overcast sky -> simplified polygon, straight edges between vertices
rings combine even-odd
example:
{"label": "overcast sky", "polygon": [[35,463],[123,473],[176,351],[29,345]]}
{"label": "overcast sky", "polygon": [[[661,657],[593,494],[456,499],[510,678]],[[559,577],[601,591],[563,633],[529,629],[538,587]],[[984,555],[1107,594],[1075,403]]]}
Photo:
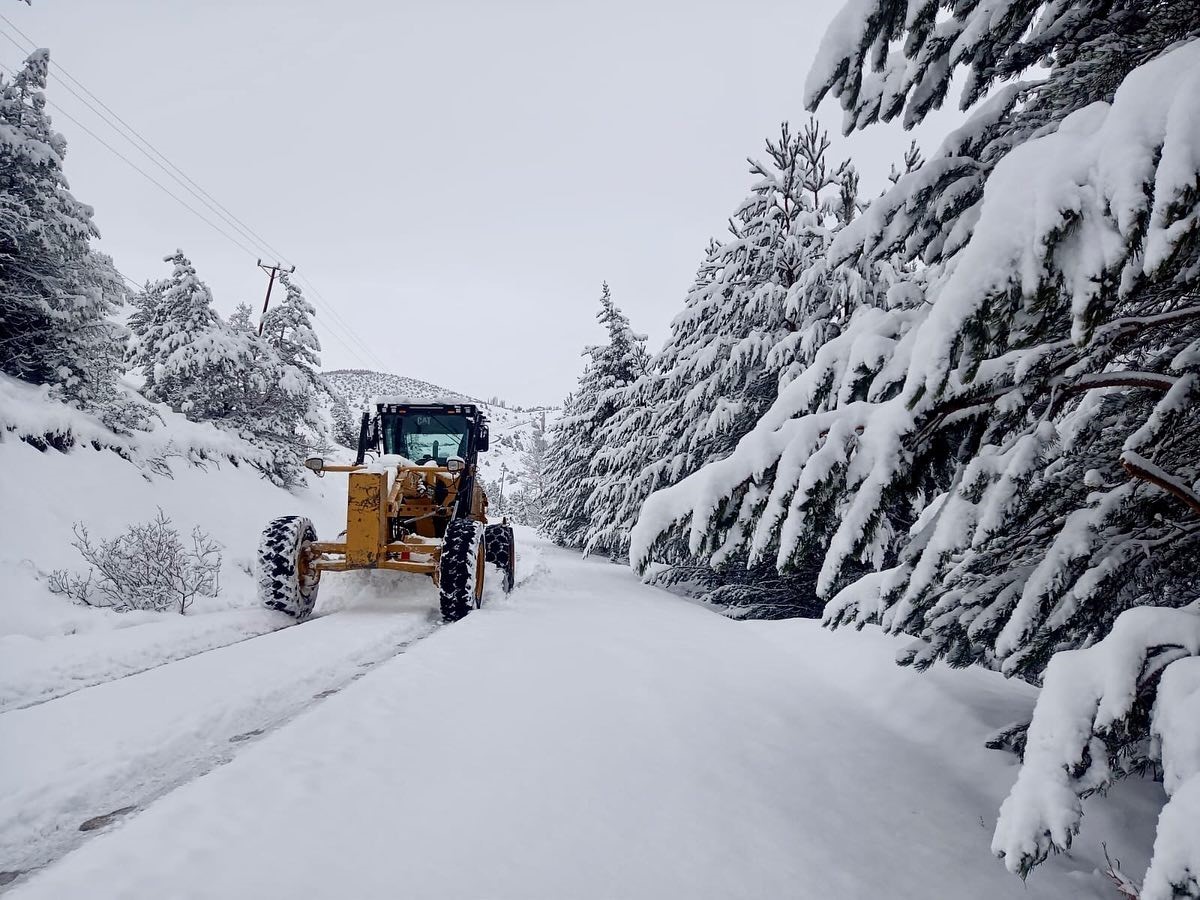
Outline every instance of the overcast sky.
{"label": "overcast sky", "polygon": [[[748,0],[608,3],[219,0],[33,0],[33,6],[7,3],[1,13],[62,66],[254,231],[282,253],[315,285],[324,367],[385,367],[483,397],[495,394],[516,403],[559,402],[581,371],[580,349],[602,338],[594,319],[602,279],[655,351],[664,341],[710,235],[718,233],[751,184],[745,161],[785,119],[803,122],[802,87],[809,62],[840,0]],[[136,282],[166,274],[161,258],[179,246],[190,256],[226,314],[241,300],[260,304],[267,279],[254,264],[263,249],[241,248],[187,211],[64,116],[50,110],[70,145],[65,169],[76,197],[95,207],[103,247]],[[872,194],[914,136],[928,155],[957,116],[944,110],[911,135],[889,125],[842,140],[840,110],[828,100],[819,115],[834,133],[834,150],[853,156]],[[49,99],[215,220],[52,78]],[[12,69],[25,54],[0,36],[0,62]],[[2,20],[0,31],[21,40]]]}

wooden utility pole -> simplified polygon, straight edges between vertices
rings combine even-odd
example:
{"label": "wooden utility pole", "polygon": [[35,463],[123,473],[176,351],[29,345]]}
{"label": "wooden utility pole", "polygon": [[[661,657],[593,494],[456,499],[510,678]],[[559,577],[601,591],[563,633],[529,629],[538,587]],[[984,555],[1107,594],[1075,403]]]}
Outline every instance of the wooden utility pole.
{"label": "wooden utility pole", "polygon": [[257,334],[262,335],[265,318],[274,282],[277,276],[281,272],[285,272],[289,274],[295,271],[294,265],[285,270],[282,263],[277,262],[271,266],[264,265],[261,259],[257,259],[257,263],[258,267],[269,274],[269,280]]}

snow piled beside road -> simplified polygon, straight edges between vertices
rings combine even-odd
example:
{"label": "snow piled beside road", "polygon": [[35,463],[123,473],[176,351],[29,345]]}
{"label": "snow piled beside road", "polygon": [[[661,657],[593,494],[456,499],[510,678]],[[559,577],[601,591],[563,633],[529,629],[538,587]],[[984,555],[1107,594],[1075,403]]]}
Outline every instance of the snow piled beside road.
{"label": "snow piled beside road", "polygon": [[266,633],[284,626],[291,621],[270,610],[258,608],[217,612],[196,617],[165,616],[130,627],[37,639],[22,635],[0,636],[0,712],[40,703],[92,685],[138,673],[155,666]]}
{"label": "snow piled beside road", "polygon": [[80,607],[50,593],[44,580],[55,568],[86,568],[72,544],[74,522],[86,523],[94,539],[113,537],[131,523],[150,520],[160,507],[185,537],[196,524],[222,544],[223,563],[218,598],[199,598],[188,615],[255,604],[252,566],[262,528],[275,516],[296,512],[313,518],[320,534],[331,535],[344,528],[345,479],[309,480],[307,489],[290,492],[273,485],[250,467],[210,461],[196,466],[181,458],[170,459],[169,475],[151,474],[110,451],[78,447],[69,452],[41,451],[17,439],[0,439],[0,469],[8,474],[0,482],[0,611],[0,634],[24,634],[35,638],[168,619],[156,614],[114,613]]}
{"label": "snow piled beside road", "polygon": [[251,746],[225,765],[183,786],[16,887],[18,900],[95,895],[126,898],[418,897],[423,898],[925,898],[933,897],[1012,898],[1111,897],[1111,887],[1097,871],[1101,842],[1134,869],[1148,858],[1157,787],[1131,784],[1088,817],[1074,851],[1051,860],[1024,885],[988,853],[992,815],[1016,775],[1013,757],[980,747],[987,733],[1030,712],[1033,691],[987,672],[938,669],[922,675],[894,667],[891,637],[824,632],[815,622],[749,623],[731,621],[638,582],[625,568],[538,546],[541,561],[513,597],[444,629]]}
{"label": "snow piled beside road", "polygon": [[[163,467],[145,468],[108,449],[96,450],[84,442],[65,453],[50,448],[42,451],[18,439],[16,432],[0,432],[0,536],[0,710],[18,708],[274,629],[279,623],[258,609],[252,570],[261,530],[271,518],[289,513],[312,517],[320,534],[331,537],[344,527],[345,480],[310,478],[306,487],[291,493],[271,484],[250,466],[211,459],[196,466],[182,449],[162,457]],[[189,613],[115,612],[78,606],[48,590],[47,578],[54,569],[87,570],[72,543],[74,522],[84,522],[94,539],[112,538],[132,523],[150,520],[161,508],[185,537],[197,525],[221,544],[223,561],[217,598],[199,598]],[[195,427],[178,416],[168,415],[155,440],[165,447],[176,435],[181,449]],[[78,436],[89,421],[86,416],[59,404],[54,414],[62,417],[61,428]]]}
{"label": "snow piled beside road", "polygon": [[[141,806],[163,792],[230,757],[231,744],[274,727],[312,704],[315,696],[337,690],[435,627],[438,616],[425,578],[398,576],[388,597],[370,589],[367,579],[350,576],[337,585],[358,593],[358,601],[348,609],[248,641],[201,654],[29,708],[0,714],[0,869],[20,872],[47,862],[81,839],[79,827],[84,821],[124,808]],[[274,612],[281,625],[287,618]]]}

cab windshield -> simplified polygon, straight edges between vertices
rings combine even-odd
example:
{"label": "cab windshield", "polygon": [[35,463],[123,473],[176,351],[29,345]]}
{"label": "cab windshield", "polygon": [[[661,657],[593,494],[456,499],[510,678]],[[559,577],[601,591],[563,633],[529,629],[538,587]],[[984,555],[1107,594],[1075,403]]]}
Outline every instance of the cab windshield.
{"label": "cab windshield", "polygon": [[417,463],[435,462],[439,466],[445,466],[449,457],[454,456],[466,458],[469,424],[465,417],[458,415],[410,412],[403,415],[382,415],[382,438],[385,453],[402,456]]}

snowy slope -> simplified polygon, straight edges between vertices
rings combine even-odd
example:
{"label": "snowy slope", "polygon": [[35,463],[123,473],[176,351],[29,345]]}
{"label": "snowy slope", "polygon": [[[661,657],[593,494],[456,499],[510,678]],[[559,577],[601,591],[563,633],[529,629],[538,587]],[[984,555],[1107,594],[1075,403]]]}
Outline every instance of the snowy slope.
{"label": "snowy slope", "polygon": [[438,400],[445,398],[461,402],[476,403],[481,402],[467,395],[418,379],[389,373],[358,369],[342,369],[323,372],[321,377],[328,385],[345,399],[355,415],[367,408],[371,398],[378,396],[403,396],[418,400]]}
{"label": "snowy slope", "polygon": [[[270,519],[283,514],[303,514],[314,520],[319,534],[334,535],[345,526],[345,482],[310,477],[305,487],[290,492],[273,485],[250,466],[232,459],[257,452],[228,433],[189,422],[161,408],[163,422],[153,432],[116,436],[90,417],[48,400],[40,390],[0,377],[0,533],[0,711],[22,708],[277,629],[287,621],[259,608],[251,572],[261,530]],[[96,540],[114,537],[132,523],[151,520],[161,508],[184,537],[197,525],[222,545],[219,596],[198,599],[185,617],[173,612],[115,612],[78,606],[48,591],[47,578],[54,569],[87,570],[72,544],[74,523],[83,522]],[[49,432],[75,440],[70,452],[37,448],[19,437]],[[92,440],[115,447],[128,459],[111,449],[93,450]]]}
{"label": "snowy slope", "polygon": [[195,465],[182,452],[165,460],[165,468],[152,470],[133,464],[111,451],[78,446],[69,452],[41,451],[14,437],[0,434],[0,469],[9,474],[0,481],[0,583],[0,634],[23,634],[37,638],[161,619],[160,614],[112,613],[74,606],[48,592],[46,576],[56,568],[78,568],[82,561],[71,545],[73,523],[84,522],[96,538],[112,537],[130,523],[148,520],[161,508],[184,536],[197,524],[222,544],[221,592],[217,598],[198,598],[191,611],[195,614],[254,604],[254,587],[250,572],[262,527],[273,517],[296,512],[313,518],[320,533],[334,534],[344,526],[344,484],[310,477],[306,487],[293,492],[276,487],[249,466],[211,460]]}
{"label": "snowy slope", "polygon": [[541,546],[523,532],[525,583],[514,595],[435,633],[271,733],[229,747],[233,759],[85,840],[82,847],[14,885],[13,900],[96,895],[130,898],[418,897],[457,898],[921,898],[1108,898],[1112,887],[1097,871],[1101,842],[1133,869],[1147,859],[1155,785],[1127,785],[1088,816],[1075,850],[1051,860],[1024,885],[988,854],[993,814],[1016,772],[1012,756],[981,749],[984,734],[1029,712],[1033,690],[980,670],[915,673],[893,665],[897,642],[884,636],[827,632],[811,621],[737,623],[640,583],[625,568]]}
{"label": "snowy slope", "polygon": [[[484,477],[493,487],[498,485],[503,474],[505,482],[505,494],[509,496],[526,485],[522,456],[537,429],[543,426],[548,430],[557,420],[562,409],[555,407],[546,407],[518,411],[495,405],[486,406],[490,424],[491,439],[489,452],[480,456],[480,468]],[[497,498],[493,497],[493,507]]]}

